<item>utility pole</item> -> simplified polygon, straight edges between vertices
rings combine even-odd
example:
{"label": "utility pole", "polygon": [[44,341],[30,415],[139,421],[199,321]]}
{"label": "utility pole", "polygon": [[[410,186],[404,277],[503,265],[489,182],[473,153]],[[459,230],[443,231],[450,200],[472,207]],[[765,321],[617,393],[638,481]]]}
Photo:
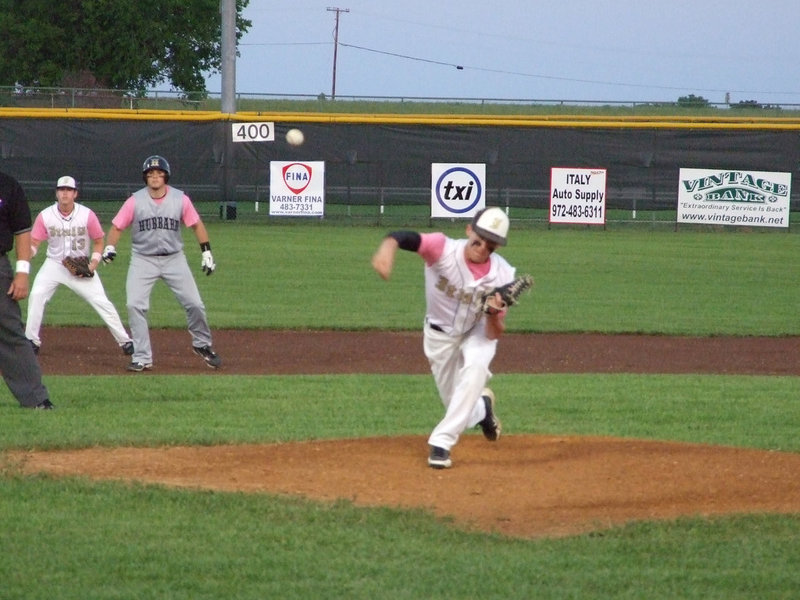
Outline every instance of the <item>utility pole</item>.
{"label": "utility pole", "polygon": [[221,93],[222,113],[236,113],[235,86],[236,46],[236,18],[237,12],[235,0],[221,0],[220,6],[221,18],[221,66],[222,86]]}
{"label": "utility pole", "polygon": [[344,9],[336,7],[328,7],[327,11],[336,13],[335,17],[334,40],[333,70],[331,100],[335,100],[336,90],[336,69],[337,63],[338,41],[339,17],[341,12],[350,12],[349,9]]}
{"label": "utility pole", "polygon": [[[236,88],[235,77],[236,55],[236,19],[237,13],[236,0],[220,0],[221,24],[221,72],[222,78],[221,101],[221,113],[232,114],[236,113]],[[224,138],[225,150],[222,164],[223,186],[223,192],[220,216],[227,218],[228,204],[235,199],[235,185],[232,168],[235,163],[235,145],[232,141],[231,125],[228,125]]]}

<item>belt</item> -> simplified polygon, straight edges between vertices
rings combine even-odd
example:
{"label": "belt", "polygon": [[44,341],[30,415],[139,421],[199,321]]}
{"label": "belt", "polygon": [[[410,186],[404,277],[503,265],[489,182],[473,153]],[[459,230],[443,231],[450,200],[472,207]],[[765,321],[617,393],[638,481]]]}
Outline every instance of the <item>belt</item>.
{"label": "belt", "polygon": [[428,326],[432,329],[439,332],[445,333],[444,329],[441,327],[437,325],[432,323],[428,323]]}

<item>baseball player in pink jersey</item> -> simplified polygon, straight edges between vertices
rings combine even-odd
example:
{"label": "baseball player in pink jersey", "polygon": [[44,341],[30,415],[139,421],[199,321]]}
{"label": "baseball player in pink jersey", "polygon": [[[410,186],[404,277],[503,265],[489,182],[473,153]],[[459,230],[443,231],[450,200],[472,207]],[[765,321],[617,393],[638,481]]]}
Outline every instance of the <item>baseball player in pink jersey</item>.
{"label": "baseball player in pink jersey", "polygon": [[514,279],[515,271],[504,258],[495,253],[496,247],[506,245],[509,225],[508,217],[501,208],[491,207],[479,211],[466,227],[466,239],[453,240],[442,233],[419,233],[411,231],[395,231],[385,237],[372,259],[372,266],[384,280],[390,277],[398,248],[419,254],[424,261],[426,306],[423,340],[424,349],[445,411],[444,416],[429,436],[428,466],[438,469],[449,468],[452,464],[450,455],[460,436],[468,428],[480,426],[487,440],[496,441],[500,436],[501,424],[495,413],[495,395],[486,385],[492,374],[489,369],[495,354],[498,340],[505,330],[505,310],[492,314],[483,313],[480,299],[487,292]]}
{"label": "baseball player in pink jersey", "polygon": [[26,335],[37,353],[41,345],[40,331],[46,306],[60,284],[66,286],[91,305],[102,319],[125,355],[133,355],[133,343],[123,325],[116,309],[107,296],[98,273],[91,277],[77,277],[71,274],[61,262],[66,257],[91,256],[89,269],[94,272],[100,260],[103,247],[104,234],[96,214],[89,208],[76,202],[78,192],[75,180],[71,175],[58,178],[56,186],[56,203],[40,212],[35,219],[31,234],[31,251],[34,256],[42,242],[47,242],[47,256],[35,277],[29,297],[26,326]]}
{"label": "baseball player in pink jersey", "polygon": [[127,308],[135,350],[128,370],[138,372],[153,369],[153,358],[147,318],[153,286],[160,278],[173,293],[185,311],[194,353],[201,357],[207,366],[217,369],[223,362],[212,348],[212,337],[203,302],[183,250],[181,224],[193,230],[201,249],[201,267],[208,276],[216,269],[206,228],[190,199],[183,191],[167,185],[170,177],[170,166],[165,158],[155,155],[147,158],[142,165],[142,176],[146,186],[128,198],[112,221],[102,258],[107,264],[116,257],[116,246],[124,229],[131,228],[132,253],[126,282]]}

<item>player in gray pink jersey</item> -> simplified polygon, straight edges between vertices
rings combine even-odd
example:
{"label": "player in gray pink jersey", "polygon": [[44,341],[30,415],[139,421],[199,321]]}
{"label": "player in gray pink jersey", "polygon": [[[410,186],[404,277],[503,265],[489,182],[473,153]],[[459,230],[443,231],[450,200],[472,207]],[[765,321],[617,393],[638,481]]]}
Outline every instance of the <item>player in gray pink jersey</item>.
{"label": "player in gray pink jersey", "polygon": [[142,175],[146,185],[128,198],[112,221],[102,258],[107,264],[116,257],[116,246],[123,231],[131,227],[132,254],[126,282],[127,306],[131,331],[135,350],[128,370],[138,372],[153,369],[153,356],[147,318],[153,286],[159,279],[163,280],[185,310],[194,353],[201,357],[209,367],[216,369],[223,363],[212,347],[212,337],[203,302],[184,253],[181,229],[181,224],[193,230],[201,249],[202,269],[209,276],[216,268],[211,251],[207,230],[190,199],[183,191],[167,185],[171,171],[165,158],[155,155],[144,160]]}
{"label": "player in gray pink jersey", "polygon": [[[70,176],[62,176],[56,183],[56,203],[40,212],[36,217],[31,234],[31,249],[33,256],[37,253],[41,243],[47,242],[47,255],[34,280],[29,297],[26,324],[26,335],[37,354],[41,345],[40,331],[46,306],[60,285],[66,286],[91,305],[102,319],[125,355],[133,354],[133,343],[123,325],[116,309],[107,296],[99,276],[95,271],[100,261],[103,247],[104,234],[96,214],[92,210],[76,201],[78,194],[76,180]],[[70,257],[90,257],[89,269],[96,274],[92,277],[74,277],[62,263],[63,258]]]}
{"label": "player in gray pink jersey", "polygon": [[460,436],[467,428],[479,425],[488,441],[496,441],[500,436],[501,424],[495,413],[495,397],[493,391],[485,386],[492,375],[489,368],[495,354],[498,340],[505,331],[505,310],[490,314],[483,312],[480,301],[485,293],[514,279],[515,269],[503,258],[495,253],[496,247],[506,245],[509,220],[501,208],[491,207],[478,212],[466,229],[466,239],[454,240],[441,233],[420,234],[412,231],[395,231],[385,237],[372,259],[372,266],[382,278],[388,279],[392,273],[397,248],[418,253],[425,262],[425,283],[426,311],[423,340],[424,348],[445,412],[444,416],[429,436],[428,466],[438,469],[452,466],[450,455]]}

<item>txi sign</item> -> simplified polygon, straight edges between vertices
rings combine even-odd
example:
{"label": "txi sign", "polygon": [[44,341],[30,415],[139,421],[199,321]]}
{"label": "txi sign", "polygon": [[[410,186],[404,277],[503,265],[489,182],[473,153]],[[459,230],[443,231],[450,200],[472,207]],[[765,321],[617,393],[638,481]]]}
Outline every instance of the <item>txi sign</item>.
{"label": "txi sign", "polygon": [[485,164],[462,164],[432,163],[431,177],[431,217],[470,217],[485,206]]}

